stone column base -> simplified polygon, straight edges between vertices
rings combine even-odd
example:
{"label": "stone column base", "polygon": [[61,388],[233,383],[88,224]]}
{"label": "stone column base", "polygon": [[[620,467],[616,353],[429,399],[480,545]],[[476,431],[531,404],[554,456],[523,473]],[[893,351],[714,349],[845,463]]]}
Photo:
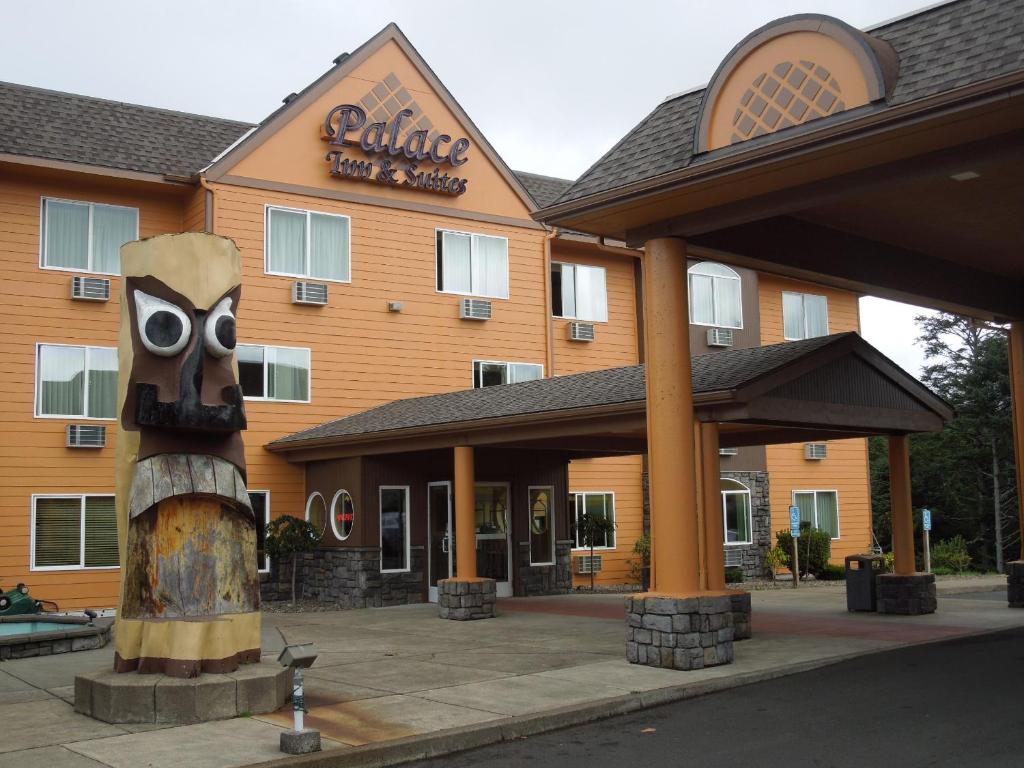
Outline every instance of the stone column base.
{"label": "stone column base", "polygon": [[438,581],[438,593],[439,615],[441,619],[464,620],[486,619],[495,617],[496,591],[496,581],[488,578],[478,578],[474,579],[447,579]]}
{"label": "stone column base", "polygon": [[751,594],[745,591],[740,591],[730,595],[731,607],[733,619],[733,641],[739,641],[752,638],[752,634],[751,615],[752,617]]}
{"label": "stone column base", "polygon": [[1007,563],[1008,601],[1009,608],[1024,608],[1024,559]]}
{"label": "stone column base", "polygon": [[926,573],[918,573],[911,575],[886,574],[881,574],[876,578],[877,592],[877,612],[882,614],[919,615],[934,613],[937,607],[935,579],[934,574]]}
{"label": "stone column base", "polygon": [[627,660],[632,663],[681,670],[693,670],[733,662],[733,609],[732,596],[719,594],[696,597],[681,597],[641,595],[627,599]]}

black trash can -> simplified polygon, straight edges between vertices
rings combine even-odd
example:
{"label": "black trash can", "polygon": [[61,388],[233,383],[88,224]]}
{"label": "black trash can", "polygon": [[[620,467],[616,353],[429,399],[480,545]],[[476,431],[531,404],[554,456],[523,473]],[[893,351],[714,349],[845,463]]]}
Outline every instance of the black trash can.
{"label": "black trash can", "polygon": [[884,571],[884,557],[875,555],[852,555],[845,558],[845,576],[848,611],[864,611],[875,612],[877,607],[876,584],[876,577]]}

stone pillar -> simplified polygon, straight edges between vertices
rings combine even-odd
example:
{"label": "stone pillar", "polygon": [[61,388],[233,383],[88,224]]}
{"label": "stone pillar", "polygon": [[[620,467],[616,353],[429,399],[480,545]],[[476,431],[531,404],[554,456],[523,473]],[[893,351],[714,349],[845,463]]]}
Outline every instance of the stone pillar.
{"label": "stone pillar", "polygon": [[627,659],[633,663],[687,670],[732,662],[733,656],[732,604],[727,591],[709,591],[706,534],[699,513],[705,502],[698,495],[697,456],[701,439],[694,422],[685,242],[677,238],[657,238],[646,242],[643,260],[644,323],[651,548],[651,592],[627,599]]}
{"label": "stone pillar", "polygon": [[453,487],[455,520],[456,572],[454,578],[438,581],[438,596],[439,614],[442,619],[469,620],[495,617],[496,583],[493,579],[477,577],[474,450],[469,446],[458,446],[453,449],[454,477]]}
{"label": "stone pillar", "polygon": [[[1009,345],[1010,378],[1011,392],[1016,473],[1019,490],[1024,482],[1024,415],[1024,322],[1018,321],[1010,324]],[[1022,535],[1020,558],[1016,561],[1008,563],[1008,607],[1024,608],[1024,535]],[[1018,491],[1018,512],[1020,529],[1024,534],[1024,492]]]}

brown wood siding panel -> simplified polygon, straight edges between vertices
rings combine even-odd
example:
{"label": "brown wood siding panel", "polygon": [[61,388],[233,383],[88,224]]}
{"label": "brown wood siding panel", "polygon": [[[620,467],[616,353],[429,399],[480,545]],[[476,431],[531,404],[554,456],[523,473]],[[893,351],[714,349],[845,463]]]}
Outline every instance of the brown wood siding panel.
{"label": "brown wood siding panel", "polygon": [[197,187],[194,192],[190,195],[186,203],[183,215],[183,220],[182,231],[201,232],[206,230],[206,205],[207,191],[201,187]]}

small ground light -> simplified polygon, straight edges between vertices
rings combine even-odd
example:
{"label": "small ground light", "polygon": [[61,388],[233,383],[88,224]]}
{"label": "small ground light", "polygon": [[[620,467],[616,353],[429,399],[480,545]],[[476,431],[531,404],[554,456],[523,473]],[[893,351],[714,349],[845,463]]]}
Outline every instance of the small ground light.
{"label": "small ground light", "polygon": [[319,652],[315,645],[311,643],[287,645],[278,657],[278,661],[283,667],[294,669],[293,691],[294,730],[282,732],[280,736],[280,750],[288,754],[302,754],[321,751],[320,731],[313,729],[304,729],[305,704],[303,689],[303,669],[308,668],[315,662]]}

